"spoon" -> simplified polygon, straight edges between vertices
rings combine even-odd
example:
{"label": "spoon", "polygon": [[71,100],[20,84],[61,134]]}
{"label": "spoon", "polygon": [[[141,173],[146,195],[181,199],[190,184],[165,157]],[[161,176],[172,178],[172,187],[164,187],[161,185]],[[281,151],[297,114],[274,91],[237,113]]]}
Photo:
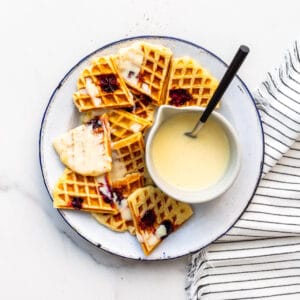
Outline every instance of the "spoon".
{"label": "spoon", "polygon": [[238,50],[228,68],[226,72],[220,82],[206,108],[203,112],[200,118],[196,124],[192,131],[183,133],[187,136],[192,138],[196,138],[199,132],[220,100],[226,90],[230,84],[235,75],[249,52],[249,48],[245,45],[241,45]]}

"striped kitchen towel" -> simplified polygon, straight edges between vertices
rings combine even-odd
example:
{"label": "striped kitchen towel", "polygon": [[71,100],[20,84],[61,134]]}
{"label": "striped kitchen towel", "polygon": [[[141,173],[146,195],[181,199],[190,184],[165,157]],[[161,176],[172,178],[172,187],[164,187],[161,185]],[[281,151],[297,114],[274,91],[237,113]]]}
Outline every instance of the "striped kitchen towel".
{"label": "striped kitchen towel", "polygon": [[187,287],[188,299],[211,299],[215,300],[222,299],[300,299],[300,42],[296,41],[287,52],[281,65],[267,76],[267,80],[263,82],[255,94],[256,102],[261,114],[265,138],[265,161],[262,178],[255,195],[247,209],[232,229],[224,236],[205,249],[193,255],[188,266]]}

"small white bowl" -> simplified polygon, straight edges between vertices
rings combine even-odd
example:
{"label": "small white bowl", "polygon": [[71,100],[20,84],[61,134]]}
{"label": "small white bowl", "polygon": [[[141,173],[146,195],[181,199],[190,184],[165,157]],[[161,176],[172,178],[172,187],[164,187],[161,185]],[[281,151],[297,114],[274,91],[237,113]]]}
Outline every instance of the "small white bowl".
{"label": "small white bowl", "polygon": [[189,107],[179,108],[167,105],[163,105],[158,108],[155,119],[154,124],[148,133],[146,141],[146,164],[149,173],[156,185],[163,191],[170,196],[180,201],[191,203],[197,203],[206,202],[216,198],[228,190],[235,180],[239,172],[241,160],[241,151],[236,132],[230,123],[220,114],[214,111],[209,118],[214,118],[223,128],[228,138],[230,147],[230,156],[228,166],[222,178],[215,184],[207,188],[196,190],[181,189],[174,186],[165,181],[158,173],[154,166],[150,151],[153,139],[161,124],[167,119],[177,114],[192,112],[199,112],[199,116],[204,109],[199,107]]}

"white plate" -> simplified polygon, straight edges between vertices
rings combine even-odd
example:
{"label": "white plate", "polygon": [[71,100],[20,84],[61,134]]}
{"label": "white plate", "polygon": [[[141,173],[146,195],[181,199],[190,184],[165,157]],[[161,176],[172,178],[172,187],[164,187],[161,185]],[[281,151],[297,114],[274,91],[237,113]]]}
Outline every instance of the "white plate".
{"label": "white plate", "polygon": [[[260,118],[252,97],[246,86],[237,76],[224,95],[219,112],[226,117],[235,128],[238,134],[242,149],[242,163],[240,172],[235,183],[222,197],[207,203],[194,205],[194,215],[190,220],[174,233],[173,233],[147,257],[143,253],[137,239],[128,233],[115,233],[100,225],[87,213],[75,211],[60,211],[65,221],[84,238],[97,247],[118,255],[129,258],[151,260],[167,259],[179,257],[196,251],[210,244],[229,230],[234,224],[247,206],[255,191],[260,178],[262,169],[264,148],[262,128]],[[52,142],[54,138],[79,124],[79,114],[72,101],[72,94],[75,90],[77,79],[82,69],[88,65],[90,60],[97,56],[115,53],[120,48],[126,46],[137,40],[145,40],[171,48],[175,56],[187,55],[197,60],[215,76],[220,79],[226,70],[226,64],[214,54],[199,46],[183,40],[169,37],[143,36],[119,41],[105,46],[92,53],[84,58],[70,70],[58,85],[51,97],[46,109],[41,126],[40,137],[40,161],[46,187],[50,195],[57,180],[64,170],[64,166],[60,162],[52,146]]]}

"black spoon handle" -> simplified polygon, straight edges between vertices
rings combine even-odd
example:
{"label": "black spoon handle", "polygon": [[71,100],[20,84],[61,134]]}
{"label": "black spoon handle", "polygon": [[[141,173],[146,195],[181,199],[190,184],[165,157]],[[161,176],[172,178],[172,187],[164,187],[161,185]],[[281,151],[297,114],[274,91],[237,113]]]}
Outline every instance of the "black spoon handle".
{"label": "black spoon handle", "polygon": [[249,52],[249,48],[245,45],[241,45],[238,50],[221,81],[203,113],[201,116],[200,121],[204,123],[205,123],[209,116],[216,106],[221,99],[221,98],[237,72]]}

